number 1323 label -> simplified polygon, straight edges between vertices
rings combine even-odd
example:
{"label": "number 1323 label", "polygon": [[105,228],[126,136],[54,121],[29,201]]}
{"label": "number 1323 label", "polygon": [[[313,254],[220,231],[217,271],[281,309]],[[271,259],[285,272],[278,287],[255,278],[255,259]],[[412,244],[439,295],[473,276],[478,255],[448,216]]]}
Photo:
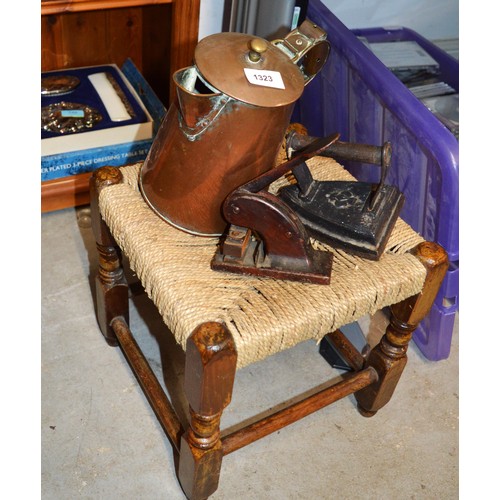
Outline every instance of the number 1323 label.
{"label": "number 1323 label", "polygon": [[259,70],[247,68],[243,68],[247,79],[251,84],[268,87],[276,88],[281,89],[285,89],[282,77],[280,72],[267,70]]}

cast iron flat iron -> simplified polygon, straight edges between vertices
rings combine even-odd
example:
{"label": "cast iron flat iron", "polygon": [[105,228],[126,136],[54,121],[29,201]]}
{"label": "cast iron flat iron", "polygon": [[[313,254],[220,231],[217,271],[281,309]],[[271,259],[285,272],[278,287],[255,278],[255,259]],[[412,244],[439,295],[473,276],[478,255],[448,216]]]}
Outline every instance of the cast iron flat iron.
{"label": "cast iron flat iron", "polygon": [[[325,148],[320,155],[340,160],[357,161],[363,163],[375,164],[381,166],[381,174],[379,183],[343,181],[317,181],[313,179],[306,164],[302,163],[292,171],[298,183],[280,189],[279,196],[299,217],[311,236],[336,248],[340,248],[367,259],[378,260],[385,249],[387,242],[404,203],[404,195],[394,186],[384,184],[390,166],[392,149],[390,143],[386,142],[382,147],[336,141]],[[315,142],[316,138],[292,132],[287,138],[287,152],[289,157],[293,157],[302,150]]]}
{"label": "cast iron flat iron", "polygon": [[[338,143],[339,134],[321,138],[303,136],[295,137],[292,133],[286,145],[292,159],[268,171],[233,191],[225,200],[222,207],[223,214],[229,225],[211,262],[212,269],[229,272],[320,284],[329,284],[333,257],[331,252],[315,250],[310,243],[311,236],[332,246],[345,249],[371,259],[377,259],[383,251],[403,203],[403,197],[396,189],[383,184],[390,161],[390,145],[379,148],[373,146]],[[315,181],[305,161],[318,155],[370,162],[377,155],[383,168],[380,184],[338,181]],[[282,188],[277,196],[267,192],[268,186],[280,177],[291,171],[297,183]]]}

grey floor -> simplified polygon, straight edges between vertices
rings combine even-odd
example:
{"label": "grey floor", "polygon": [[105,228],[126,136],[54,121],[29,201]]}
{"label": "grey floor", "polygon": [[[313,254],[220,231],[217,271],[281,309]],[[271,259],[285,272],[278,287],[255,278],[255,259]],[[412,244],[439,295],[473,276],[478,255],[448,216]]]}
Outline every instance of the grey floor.
{"label": "grey floor", "polygon": [[[107,346],[97,327],[89,277],[94,271],[95,252],[86,207],[43,214],[41,220],[42,241],[41,424],[41,490],[43,499],[184,499],[176,478],[171,447],[119,349]],[[457,315],[450,357],[437,363],[426,360],[412,342],[408,354],[409,362],[392,401],[373,418],[364,418],[358,414],[352,396],[340,401],[268,437],[225,457],[218,490],[211,499],[458,499],[458,319]],[[223,429],[230,428],[256,414],[264,413],[284,399],[290,399],[340,373],[332,370],[320,355],[314,342],[308,342],[238,372],[233,399],[223,417]],[[131,327],[162,384],[169,373],[182,373],[182,353],[170,340],[154,308],[143,293],[132,295]],[[379,335],[386,318],[379,314],[359,322],[370,339]],[[186,411],[180,384],[168,384],[175,406]]]}

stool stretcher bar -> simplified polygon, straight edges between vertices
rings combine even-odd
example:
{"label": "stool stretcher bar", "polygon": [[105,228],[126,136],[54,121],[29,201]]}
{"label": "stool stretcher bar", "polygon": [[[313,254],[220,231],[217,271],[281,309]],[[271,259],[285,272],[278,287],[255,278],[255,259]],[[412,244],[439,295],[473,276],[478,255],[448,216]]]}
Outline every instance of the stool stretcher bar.
{"label": "stool stretcher bar", "polygon": [[339,330],[335,330],[334,332],[329,333],[326,335],[333,346],[335,346],[338,351],[341,352],[344,359],[349,366],[353,371],[359,371],[364,366],[365,360],[364,358],[356,348],[343,333]]}
{"label": "stool stretcher bar", "polygon": [[122,318],[118,317],[113,320],[111,325],[116,337],[142,388],[161,424],[178,453],[180,449],[180,438],[184,431],[176,413],[139,347],[134,338],[127,324]]}
{"label": "stool stretcher bar", "polygon": [[[377,372],[371,366],[356,373],[348,375],[341,381],[331,382],[329,386],[291,405],[222,438],[222,447],[224,456],[231,453],[288,425],[295,422],[312,413],[370,385],[378,380]],[[134,338],[132,333],[123,318],[117,317],[112,322],[111,326],[122,349],[143,390],[168,437],[178,452],[180,448],[180,439],[184,430],[176,413]]]}
{"label": "stool stretcher bar", "polygon": [[378,374],[374,368],[370,367],[348,376],[342,381],[333,383],[326,388],[284,409],[278,411],[267,417],[230,434],[222,438],[223,455],[226,455],[284,427],[299,420],[304,417],[345,397],[364,388],[378,380]]}

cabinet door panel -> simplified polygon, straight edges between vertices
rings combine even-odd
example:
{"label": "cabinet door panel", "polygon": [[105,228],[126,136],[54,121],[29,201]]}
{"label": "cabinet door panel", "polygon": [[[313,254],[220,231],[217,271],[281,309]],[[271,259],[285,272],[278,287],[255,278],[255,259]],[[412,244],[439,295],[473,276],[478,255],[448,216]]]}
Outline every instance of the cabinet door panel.
{"label": "cabinet door panel", "polygon": [[64,68],[114,63],[121,66],[127,58],[131,59],[155,91],[164,104],[168,104],[169,88],[171,4],[151,6],[67,13],[42,16],[41,21],[41,63],[42,71],[47,71]]}

